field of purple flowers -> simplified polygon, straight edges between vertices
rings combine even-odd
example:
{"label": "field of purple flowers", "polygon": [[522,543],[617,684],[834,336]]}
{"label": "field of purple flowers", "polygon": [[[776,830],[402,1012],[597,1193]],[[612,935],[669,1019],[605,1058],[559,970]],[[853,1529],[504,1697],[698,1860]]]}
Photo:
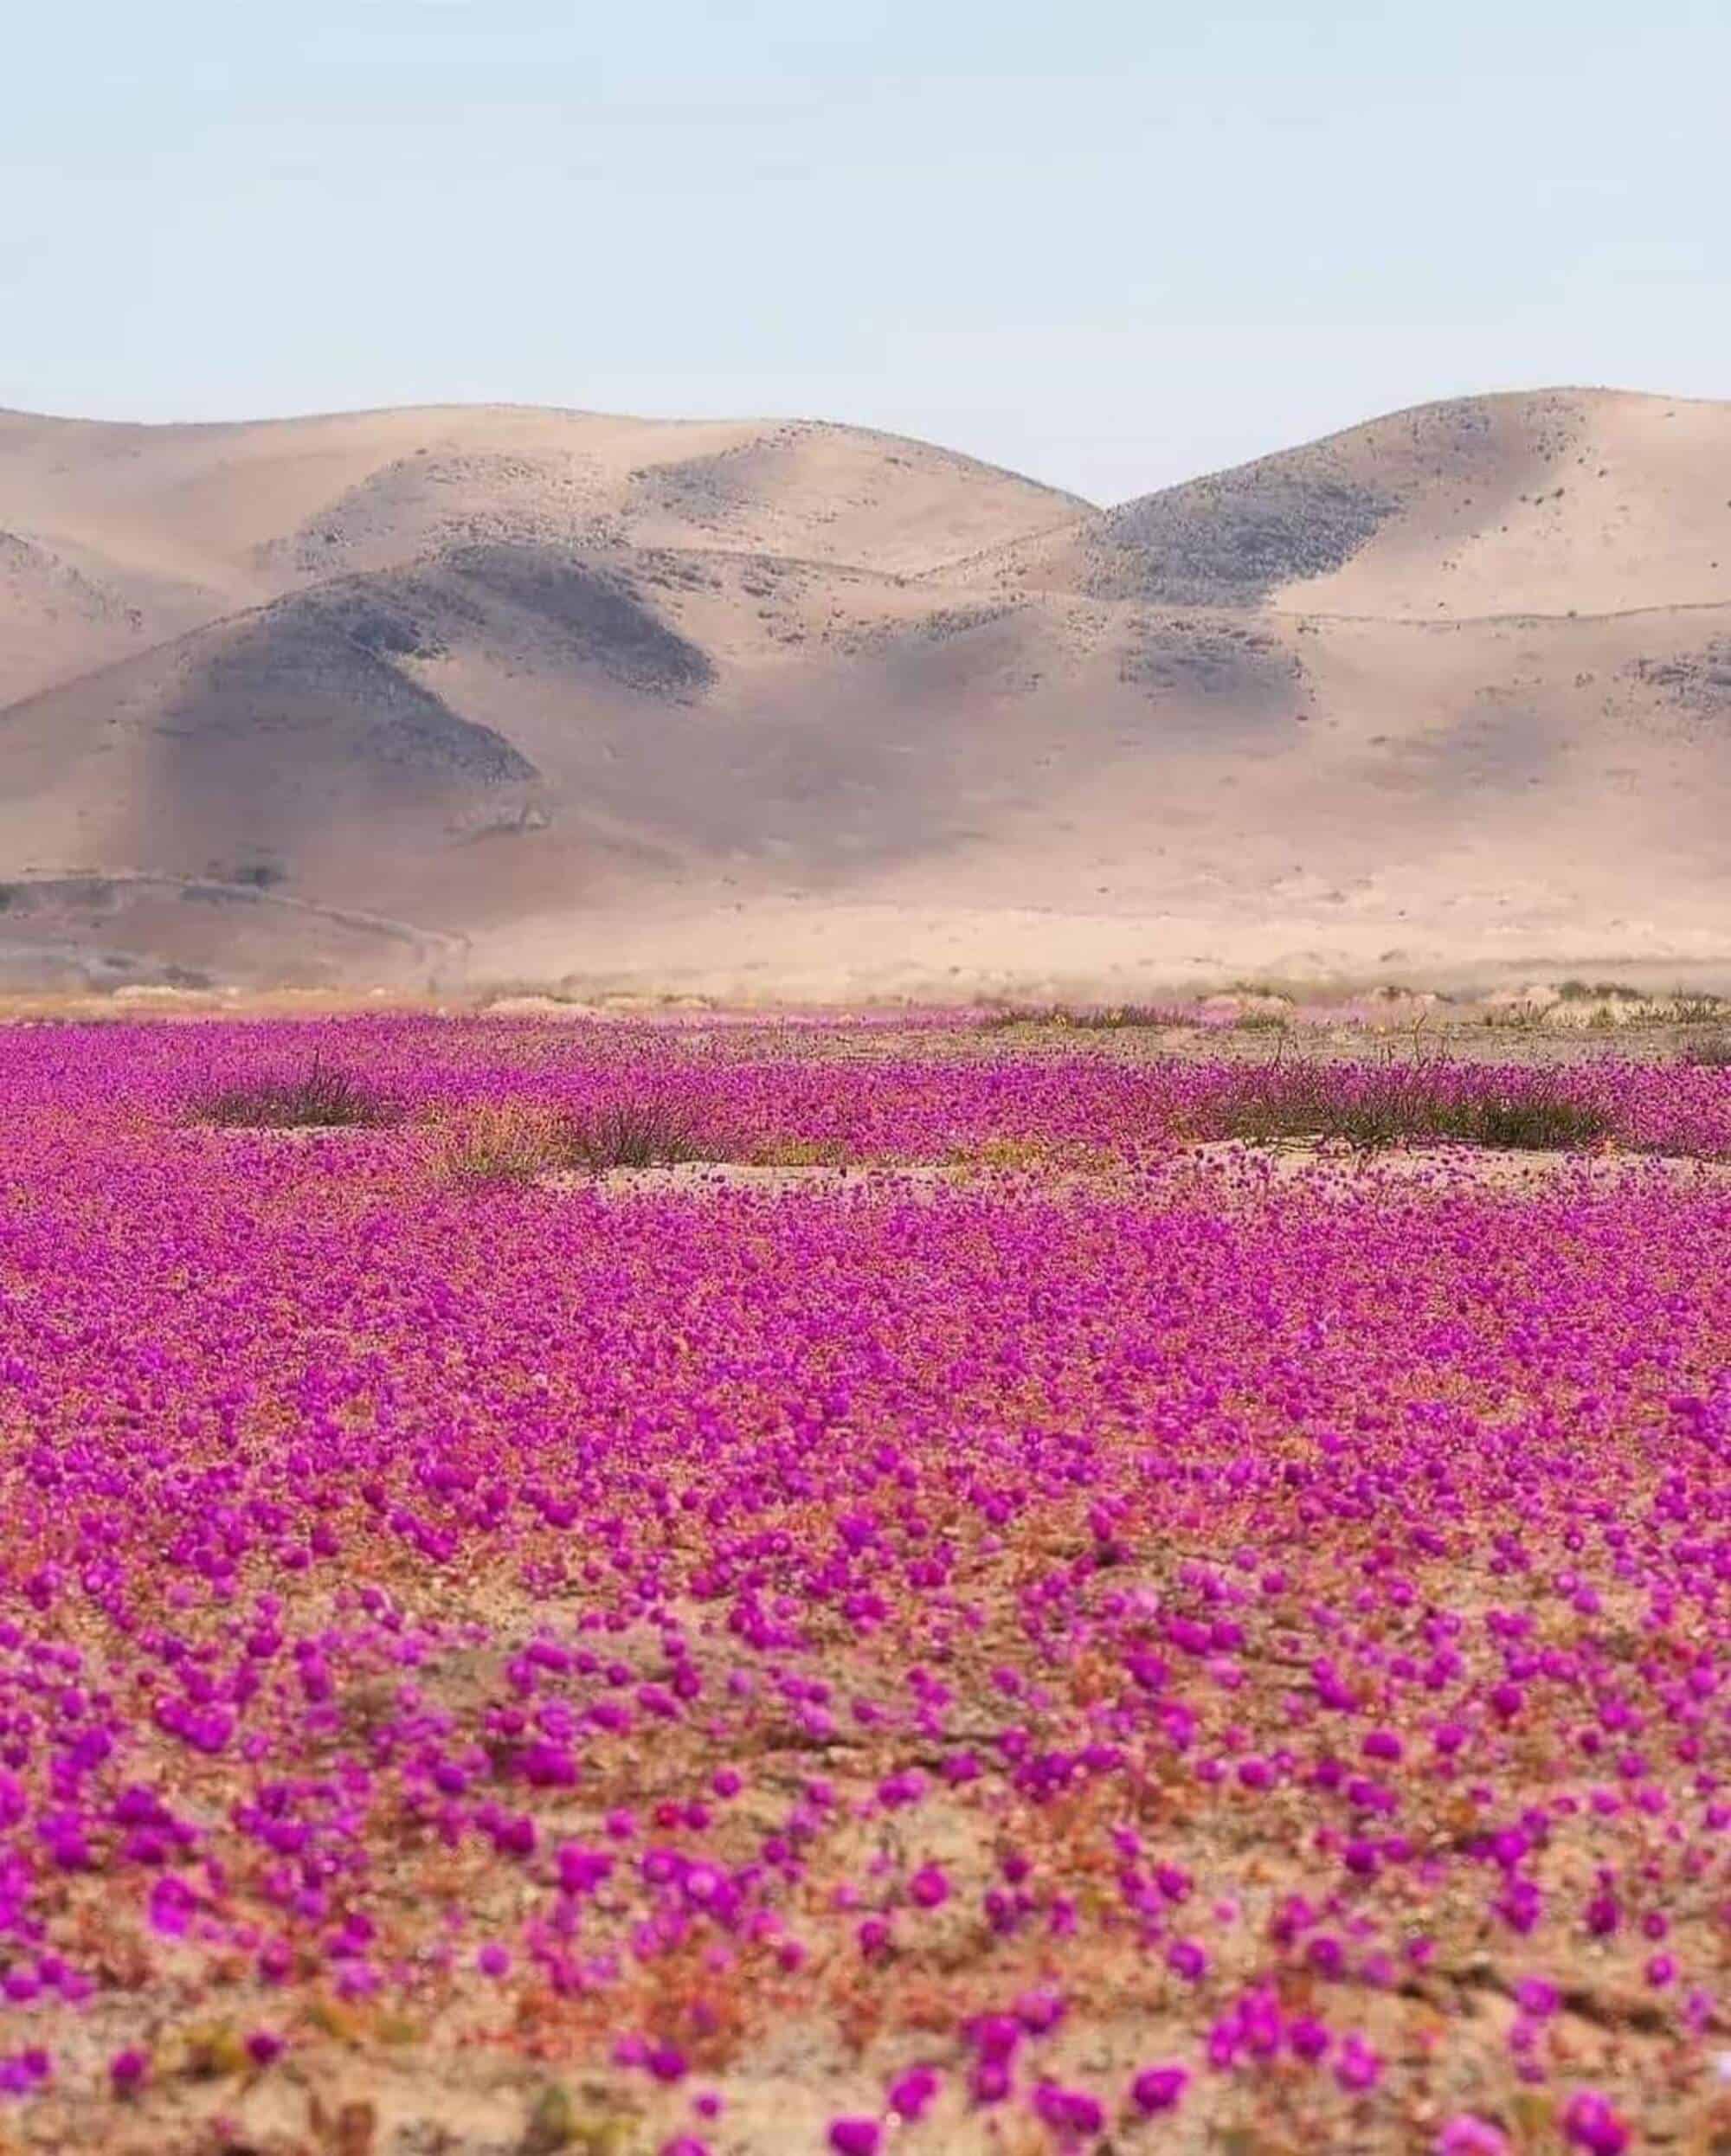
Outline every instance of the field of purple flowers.
{"label": "field of purple flowers", "polygon": [[[1716,2151],[1731,2134],[1723,1976],[1731,1954],[1731,1071],[1604,1061],[1545,1078],[1494,1067],[1286,1066],[850,1052],[849,1034],[386,1020],[13,1028],[0,1043],[0,2148],[364,2156],[1038,2151]],[[865,1163],[853,1181],[698,1187],[473,1172],[463,1134],[488,1115],[574,1129],[649,1101],[703,1158]],[[1464,1123],[1522,1144],[1535,1102],[1581,1140],[1518,1185],[1487,1181]],[[336,1079],[347,1107],[322,1134],[248,1126],[245,1106]],[[1342,1160],[1284,1180],[1210,1140],[1338,1136]],[[1399,1174],[1400,1116],[1442,1147]]]}

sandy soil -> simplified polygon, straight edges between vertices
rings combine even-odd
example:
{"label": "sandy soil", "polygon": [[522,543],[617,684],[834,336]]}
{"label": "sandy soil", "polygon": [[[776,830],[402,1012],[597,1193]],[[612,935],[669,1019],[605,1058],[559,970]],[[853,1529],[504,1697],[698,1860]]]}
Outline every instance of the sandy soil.
{"label": "sandy soil", "polygon": [[1171,1156],[1132,1177],[1112,1170],[1002,1168],[988,1162],[895,1167],[759,1166],[743,1163],[698,1162],[640,1169],[613,1169],[594,1176],[564,1170],[539,1179],[541,1187],[559,1193],[598,1191],[612,1199],[735,1190],[769,1196],[935,1197],[943,1190],[1036,1184],[1041,1192],[1142,1188],[1172,1179],[1200,1180],[1209,1189],[1245,1194],[1299,1180],[1363,1189],[1386,1181],[1457,1193],[1464,1185],[1493,1190],[1525,1191],[1567,1180],[1599,1192],[1626,1181],[1660,1177],[1683,1191],[1731,1186],[1731,1164],[1662,1156],[1409,1146],[1371,1155],[1301,1139],[1264,1145],[1237,1141],[1205,1142],[1175,1148]]}

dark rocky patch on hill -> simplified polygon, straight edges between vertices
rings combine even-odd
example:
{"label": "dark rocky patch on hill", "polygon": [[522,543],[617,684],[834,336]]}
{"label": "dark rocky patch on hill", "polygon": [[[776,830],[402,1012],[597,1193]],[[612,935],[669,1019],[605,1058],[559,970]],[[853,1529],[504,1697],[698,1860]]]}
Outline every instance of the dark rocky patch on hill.
{"label": "dark rocky patch on hill", "polygon": [[1715,638],[1696,652],[1680,654],[1668,660],[1638,660],[1629,670],[1632,677],[1661,688],[1670,701],[1698,716],[1731,716],[1731,637]]}
{"label": "dark rocky patch on hill", "polygon": [[668,626],[640,596],[629,574],[529,547],[492,545],[458,549],[442,564],[467,595],[516,608],[554,635],[575,660],[594,663],[626,686],[649,692],[695,692],[708,685],[714,673],[706,654]]}
{"label": "dark rocky patch on hill", "polygon": [[1293,469],[1290,458],[1271,459],[1131,502],[1106,514],[1087,534],[1088,588],[1097,595],[1147,599],[1171,605],[1254,605],[1284,583],[1326,573],[1344,565],[1400,506],[1393,494],[1324,470]]}
{"label": "dark rocky patch on hill", "polygon": [[352,612],[346,621],[321,595],[316,603],[288,601],[226,632],[164,706],[157,731],[183,743],[228,741],[259,748],[318,737],[325,753],[339,743],[350,761],[404,767],[419,776],[494,783],[534,778],[534,766],[494,730],[464,718],[380,654],[382,647],[414,634],[413,623],[383,608]]}

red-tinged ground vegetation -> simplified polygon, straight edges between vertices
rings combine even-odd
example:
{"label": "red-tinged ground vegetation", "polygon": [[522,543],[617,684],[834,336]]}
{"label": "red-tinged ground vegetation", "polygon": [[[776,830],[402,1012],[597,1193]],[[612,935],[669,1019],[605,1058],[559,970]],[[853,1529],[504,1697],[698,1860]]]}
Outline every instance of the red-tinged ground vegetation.
{"label": "red-tinged ground vegetation", "polygon": [[0,2148],[366,2156],[1034,2151],[1712,2151],[1726,2145],[1731,1600],[1731,1072],[1615,1060],[1561,1072],[1030,1059],[1005,1042],[861,1053],[847,1028],[709,1032],[422,1020],[12,1028],[0,1049]]}

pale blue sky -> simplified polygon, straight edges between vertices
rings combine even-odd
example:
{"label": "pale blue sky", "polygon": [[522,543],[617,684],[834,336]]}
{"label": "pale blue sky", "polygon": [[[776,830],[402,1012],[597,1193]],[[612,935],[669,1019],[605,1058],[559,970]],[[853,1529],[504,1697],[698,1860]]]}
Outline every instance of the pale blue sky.
{"label": "pale blue sky", "polygon": [[791,413],[862,422],[938,440],[1102,499],[1116,499],[1419,400],[1476,389],[1569,382],[1731,396],[1731,223],[1726,138],[1731,16],[1726,0],[39,0],[9,18],[0,84],[0,404],[109,417],[236,417],[409,402],[505,400],[673,415]]}

